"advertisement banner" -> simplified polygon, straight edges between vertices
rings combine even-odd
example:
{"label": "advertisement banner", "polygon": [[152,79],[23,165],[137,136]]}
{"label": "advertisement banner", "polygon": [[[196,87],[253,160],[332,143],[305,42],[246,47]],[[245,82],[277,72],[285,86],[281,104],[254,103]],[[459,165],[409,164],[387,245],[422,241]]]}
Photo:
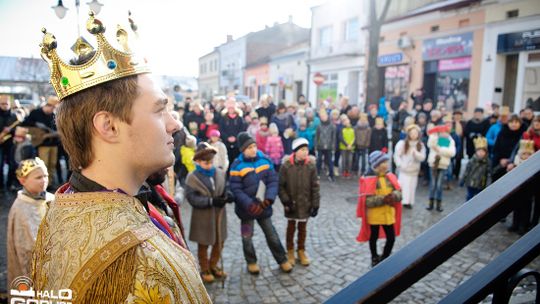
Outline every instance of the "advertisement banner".
{"label": "advertisement banner", "polygon": [[472,32],[462,34],[449,36],[424,40],[423,43],[422,55],[424,61],[428,61],[440,59],[460,57],[470,56],[472,54],[473,36]]}
{"label": "advertisement banner", "polygon": [[448,71],[463,70],[469,70],[472,64],[472,58],[470,57],[461,57],[463,58],[444,59],[439,61],[438,70],[441,71]]}

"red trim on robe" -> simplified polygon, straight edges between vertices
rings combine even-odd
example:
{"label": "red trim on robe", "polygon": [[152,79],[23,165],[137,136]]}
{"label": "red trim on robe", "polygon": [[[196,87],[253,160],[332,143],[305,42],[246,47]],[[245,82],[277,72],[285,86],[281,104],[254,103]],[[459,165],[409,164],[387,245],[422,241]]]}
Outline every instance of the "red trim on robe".
{"label": "red trim on robe", "polygon": [[[358,217],[362,219],[361,228],[356,240],[359,242],[365,242],[369,240],[371,232],[370,226],[368,223],[367,218],[366,195],[375,195],[378,176],[369,176],[367,177],[360,177],[359,182],[359,196],[356,213]],[[396,236],[400,235],[401,224],[402,208],[401,202],[399,202],[394,205],[395,211],[395,220],[394,227]],[[386,176],[396,191],[397,190],[401,190],[397,177],[392,173],[387,173]],[[386,238],[383,227],[380,227],[379,235],[379,239]]]}

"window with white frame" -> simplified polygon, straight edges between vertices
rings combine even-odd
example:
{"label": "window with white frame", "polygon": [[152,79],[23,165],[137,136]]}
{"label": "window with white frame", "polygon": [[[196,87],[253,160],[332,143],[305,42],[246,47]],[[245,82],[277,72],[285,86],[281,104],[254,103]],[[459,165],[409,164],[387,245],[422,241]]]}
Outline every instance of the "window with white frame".
{"label": "window with white frame", "polygon": [[327,26],[319,29],[319,46],[323,47],[328,46],[330,46],[332,37],[332,28],[331,26]]}
{"label": "window with white frame", "polygon": [[345,23],[344,40],[347,41],[357,41],[359,38],[360,29],[359,22],[358,18],[352,18],[354,19],[350,19]]}

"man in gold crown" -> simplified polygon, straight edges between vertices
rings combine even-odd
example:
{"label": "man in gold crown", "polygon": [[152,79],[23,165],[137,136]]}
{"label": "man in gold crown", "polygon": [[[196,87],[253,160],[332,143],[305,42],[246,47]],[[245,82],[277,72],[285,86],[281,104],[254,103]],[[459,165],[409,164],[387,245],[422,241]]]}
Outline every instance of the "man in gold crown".
{"label": "man in gold crown", "polygon": [[[209,303],[210,299],[199,276],[193,256],[154,225],[148,215],[146,198],[137,193],[149,175],[173,164],[173,135],[179,126],[166,109],[167,97],[150,75],[145,59],[134,54],[129,48],[127,31],[119,26],[116,35],[124,49],[115,50],[104,37],[105,27],[91,15],[86,28],[97,38],[98,50],[89,52],[87,47],[76,47],[80,59],[70,62],[76,66],[61,62],[56,52],[56,38],[43,30],[42,56],[49,64],[51,71],[51,82],[60,99],[56,120],[61,139],[70,157],[70,165],[74,172],[68,183],[58,190],[41,225],[34,253],[33,276],[34,290],[47,290],[72,289],[74,303]],[[132,29],[137,30],[132,22]]]}

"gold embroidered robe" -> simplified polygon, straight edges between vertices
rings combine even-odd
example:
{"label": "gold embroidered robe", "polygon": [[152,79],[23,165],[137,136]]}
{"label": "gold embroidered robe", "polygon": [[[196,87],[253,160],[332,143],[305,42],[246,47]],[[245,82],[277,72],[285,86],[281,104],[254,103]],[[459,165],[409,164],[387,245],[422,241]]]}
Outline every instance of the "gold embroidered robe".
{"label": "gold embroidered robe", "polygon": [[52,203],[40,227],[34,253],[33,278],[35,290],[58,290],[68,288],[73,291],[74,303],[210,303],[211,301],[202,282],[194,259],[190,252],[180,247],[154,226],[142,205],[136,198],[116,192],[83,192],[70,194],[56,193],[56,200]]}

